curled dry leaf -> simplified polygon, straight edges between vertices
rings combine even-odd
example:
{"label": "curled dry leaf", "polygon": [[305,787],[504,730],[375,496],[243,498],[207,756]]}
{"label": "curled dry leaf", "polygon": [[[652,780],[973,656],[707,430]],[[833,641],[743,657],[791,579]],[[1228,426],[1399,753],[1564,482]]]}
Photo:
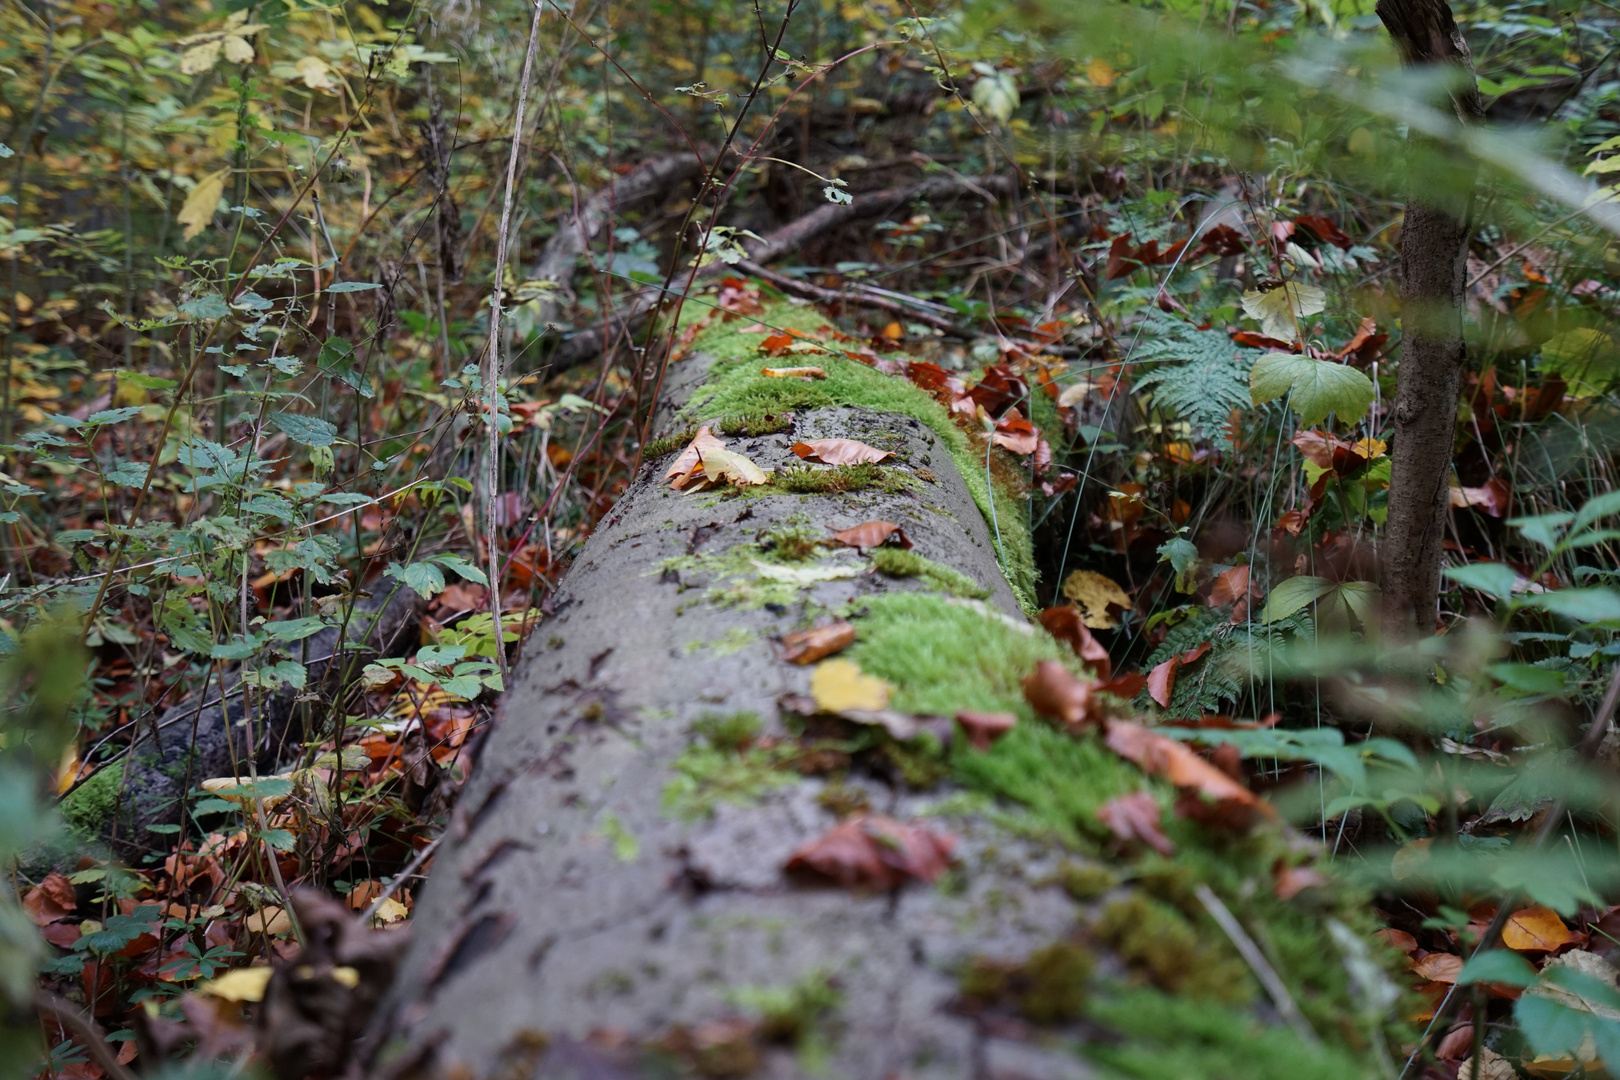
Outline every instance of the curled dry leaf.
{"label": "curled dry leaf", "polygon": [[833,533],[832,540],[843,545],[863,549],[881,546],[893,539],[897,546],[910,551],[912,543],[906,535],[902,527],[892,522],[880,521],[869,521],[853,527]]}
{"label": "curled dry leaf", "polygon": [[768,482],[768,474],[746,456],[724,449],[712,449],[703,454],[703,472],[710,483],[728,481],[739,487],[764,484]]}
{"label": "curled dry leaf", "polygon": [[1041,623],[1054,638],[1069,645],[1076,655],[1089,664],[1099,679],[1107,680],[1111,673],[1111,658],[1107,649],[1091,635],[1083,620],[1079,609],[1070,605],[1061,605],[1044,610],[1040,617]]}
{"label": "curled dry leaf", "polygon": [[1417,947],[1417,942],[1413,935],[1405,931],[1393,928],[1386,928],[1375,932],[1373,936],[1382,940],[1403,953],[1410,955]]}
{"label": "curled dry leaf", "polygon": [[1273,808],[1235,780],[1202,758],[1185,744],[1134,723],[1115,721],[1108,725],[1106,743],[1114,752],[1131,761],[1148,774],[1160,777],[1177,787],[1213,804],[1219,819],[1226,823],[1241,826],[1262,817],[1269,818],[1276,816]]}
{"label": "curled dry leaf", "polygon": [[36,925],[43,926],[63,919],[76,909],[76,895],[73,886],[65,876],[58,872],[52,871],[36,885],[29,889],[21,901],[24,910]]}
{"label": "curled dry leaf", "polygon": [[1026,699],[1037,713],[1057,719],[1069,728],[1078,730],[1102,721],[1100,703],[1094,694],[1097,684],[1080,680],[1057,661],[1041,661],[1034,672],[1024,678],[1022,685]]}
{"label": "curled dry leaf", "polygon": [[1147,687],[1150,697],[1162,707],[1168,707],[1172,696],[1177,673],[1180,667],[1190,664],[1201,658],[1211,647],[1210,642],[1204,642],[1193,648],[1169,658],[1154,667],[1147,677]]}
{"label": "curled dry leaf", "polygon": [[1017,717],[1010,713],[988,713],[969,711],[956,712],[956,718],[970,744],[976,749],[982,751],[989,750],[996,739],[1010,731],[1017,724]]}
{"label": "curled dry leaf", "polygon": [[695,474],[701,471],[701,463],[704,452],[724,448],[726,443],[712,434],[711,429],[706,425],[699,428],[692,440],[666,471],[665,477],[672,480],[671,487],[677,490],[681,489]]}
{"label": "curled dry leaf", "polygon": [[1157,800],[1148,792],[1138,792],[1117,797],[1102,804],[1096,811],[1097,819],[1125,844],[1144,843],[1167,857],[1174,855],[1176,850],[1172,842],[1161,832],[1161,808]]}
{"label": "curled dry leaf", "polygon": [[1543,905],[1535,905],[1512,912],[1502,930],[1502,943],[1515,951],[1542,951],[1551,952],[1583,937],[1569,929],[1555,911]]}
{"label": "curled dry leaf", "polygon": [[949,868],[955,847],[954,838],[886,817],[862,813],[845,819],[826,833],[796,850],[786,864],[787,871],[811,871],[849,888],[889,891],[899,888],[909,877],[931,884]]}
{"label": "curled dry leaf", "polygon": [[1117,621],[1108,609],[1113,605],[1129,611],[1132,601],[1123,589],[1105,575],[1090,570],[1076,570],[1069,574],[1062,587],[1063,595],[1081,607],[1084,624],[1091,629],[1107,629],[1117,625]]}
{"label": "curled dry leaf", "polygon": [[806,630],[789,633],[783,637],[783,660],[797,664],[809,664],[846,648],[856,640],[856,629],[850,622],[839,621]]}
{"label": "curled dry leaf", "polygon": [[774,356],[786,351],[793,343],[794,337],[787,333],[773,333],[762,340],[759,346],[760,350]]}
{"label": "curled dry leaf", "polygon": [[1039,433],[1028,419],[1024,418],[1014,407],[1008,411],[996,424],[992,439],[992,443],[1020,455],[1029,455],[1036,452],[1040,439]]}
{"label": "curled dry leaf", "polygon": [[877,463],[893,456],[892,452],[883,451],[857,440],[845,439],[818,439],[797,442],[791,448],[793,453],[805,460],[831,465]]}
{"label": "curled dry leaf", "polygon": [[816,366],[801,366],[778,368],[767,367],[760,370],[763,376],[773,378],[790,378],[825,379],[829,376],[823,368]]}
{"label": "curled dry leaf", "polygon": [[820,710],[835,713],[851,710],[883,710],[888,706],[892,688],[885,680],[864,673],[854,661],[842,659],[824,661],[815,669],[811,679],[811,694]]}
{"label": "curled dry leaf", "polygon": [[1447,953],[1431,952],[1414,962],[1413,971],[1427,980],[1450,985],[1455,984],[1465,961],[1460,956]]}
{"label": "curled dry leaf", "polygon": [[1508,513],[1512,500],[1511,489],[1507,481],[1500,477],[1496,477],[1479,487],[1461,487],[1449,489],[1450,506],[1454,508],[1472,508],[1490,517],[1501,518]]}

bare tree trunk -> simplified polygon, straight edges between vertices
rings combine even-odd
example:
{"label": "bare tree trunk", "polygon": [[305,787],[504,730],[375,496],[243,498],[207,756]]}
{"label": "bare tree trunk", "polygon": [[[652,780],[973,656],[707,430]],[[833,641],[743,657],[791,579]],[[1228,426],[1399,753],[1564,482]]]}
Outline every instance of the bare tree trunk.
{"label": "bare tree trunk", "polygon": [[[1381,549],[1384,626],[1392,634],[1430,633],[1435,617],[1461,371],[1464,362],[1463,311],[1466,255],[1470,237],[1474,166],[1460,160],[1445,184],[1424,183],[1425,194],[1413,194],[1407,205],[1401,237],[1402,299],[1402,340],[1395,405],[1389,513]],[[1445,0],[1379,0],[1376,10],[1410,68],[1443,66],[1453,80],[1449,92],[1459,122],[1472,124],[1484,116],[1468,48]],[[1439,149],[1425,142],[1423,149],[1432,153]]]}

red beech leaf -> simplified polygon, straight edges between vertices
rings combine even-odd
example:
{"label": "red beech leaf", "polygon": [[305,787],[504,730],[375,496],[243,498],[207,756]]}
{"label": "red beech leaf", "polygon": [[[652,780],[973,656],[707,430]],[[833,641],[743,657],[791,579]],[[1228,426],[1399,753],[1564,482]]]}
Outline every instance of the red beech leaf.
{"label": "red beech leaf", "polygon": [[1147,686],[1147,677],[1139,672],[1127,672],[1115,675],[1096,686],[1095,691],[1109,694],[1124,700],[1135,698]]}
{"label": "red beech leaf", "polygon": [[1023,417],[1016,408],[1008,410],[997,423],[992,438],[993,444],[1003,447],[1016,454],[1023,455],[1031,455],[1037,450],[1040,440],[1039,434],[1031,422]]}
{"label": "red beech leaf", "polygon": [[900,887],[909,877],[931,884],[947,870],[955,849],[955,838],[881,816],[862,813],[848,817],[826,833],[798,848],[785,865],[788,871],[809,871],[828,878],[848,888],[891,891]]}
{"label": "red beech leaf", "polygon": [[1223,257],[1231,257],[1242,255],[1246,250],[1242,234],[1230,225],[1218,224],[1205,231],[1200,241],[1199,250]]}
{"label": "red beech leaf", "polygon": [[1157,800],[1147,791],[1115,797],[1097,808],[1096,817],[1120,840],[1127,844],[1144,843],[1166,857],[1173,856],[1176,850],[1172,842],[1161,832],[1161,808]]}
{"label": "red beech leaf", "polygon": [[840,465],[866,463],[877,463],[893,456],[892,452],[883,451],[857,440],[843,439],[819,439],[797,442],[791,448],[793,453],[805,460],[832,465]]}
{"label": "red beech leaf", "polygon": [[1296,343],[1284,341],[1251,331],[1238,331],[1231,336],[1234,343],[1248,347],[1270,349],[1285,351],[1299,351],[1299,347]]}
{"label": "red beech leaf", "polygon": [[983,751],[990,749],[994,741],[1009,731],[1016,725],[1017,717],[1010,713],[987,713],[968,711],[957,712],[955,718],[961,726],[969,742],[975,749]]}
{"label": "red beech leaf", "polygon": [[1494,477],[1483,486],[1452,488],[1449,493],[1450,505],[1455,508],[1472,508],[1490,517],[1501,518],[1508,513],[1512,499],[1511,487],[1506,480],[1500,477]]}
{"label": "red beech leaf", "polygon": [[936,393],[946,388],[948,377],[948,373],[940,366],[924,361],[912,361],[907,367],[907,377],[917,386],[932,393]]}
{"label": "red beech leaf", "polygon": [[882,546],[893,539],[898,547],[908,550],[913,546],[902,527],[892,522],[880,521],[869,521],[845,530],[834,532],[831,539],[842,545],[864,549]]}
{"label": "red beech leaf", "polygon": [[1061,605],[1044,610],[1040,617],[1041,623],[1054,638],[1069,645],[1075,654],[1090,665],[1099,679],[1107,680],[1111,673],[1111,658],[1107,649],[1096,640],[1084,623],[1078,608],[1071,605]]}
{"label": "red beech leaf", "polygon": [[29,889],[22,899],[22,907],[36,925],[45,926],[64,918],[76,909],[77,904],[75,890],[66,877],[58,872],[52,871],[36,885]]}
{"label": "red beech leaf", "polygon": [[786,333],[774,333],[762,340],[758,346],[760,350],[774,356],[782,353],[793,343],[794,338]]}
{"label": "red beech leaf", "polygon": [[1168,707],[1172,696],[1177,672],[1181,664],[1180,654],[1171,657],[1155,666],[1147,676],[1147,687],[1150,698],[1162,707]]}
{"label": "red beech leaf", "polygon": [[1343,250],[1348,250],[1355,242],[1330,220],[1319,215],[1305,214],[1294,218],[1294,224],[1304,228],[1318,239],[1330,243]]}
{"label": "red beech leaf", "polygon": [[1198,798],[1186,807],[1202,805],[1215,812],[1222,823],[1242,828],[1261,817],[1274,818],[1275,810],[1242,785],[1204,759],[1183,743],[1134,723],[1115,721],[1108,725],[1106,740],[1108,746],[1122,757],[1133,762],[1147,774],[1160,777]]}
{"label": "red beech leaf", "polygon": [[1057,661],[1040,661],[1034,672],[1023,679],[1024,696],[1037,713],[1057,719],[1072,730],[1079,730],[1101,721],[1100,703],[1095,699],[1093,692],[1098,684],[1094,682],[1083,682]]}
{"label": "red beech leaf", "polygon": [[1307,888],[1327,888],[1328,882],[1326,876],[1316,869],[1304,866],[1289,867],[1279,862],[1274,868],[1273,893],[1279,900],[1289,901]]}
{"label": "red beech leaf", "polygon": [[809,664],[846,648],[856,640],[856,628],[848,622],[839,621],[806,630],[789,633],[783,637],[784,651],[782,657],[786,661],[797,664]]}

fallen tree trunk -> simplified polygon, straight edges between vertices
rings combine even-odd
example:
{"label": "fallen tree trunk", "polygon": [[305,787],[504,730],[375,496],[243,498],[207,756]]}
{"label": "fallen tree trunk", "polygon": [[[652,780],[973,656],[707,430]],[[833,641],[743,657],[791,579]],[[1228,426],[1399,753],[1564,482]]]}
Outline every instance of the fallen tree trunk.
{"label": "fallen tree trunk", "polygon": [[[1383,1037],[1348,1005],[1346,971],[1321,926],[1327,912],[1362,926],[1365,912],[1351,895],[1277,899],[1273,867],[1306,860],[1300,839],[1267,824],[1240,836],[1173,817],[1154,825],[1175,792],[1122,759],[1088,723],[1102,699],[1085,690],[1071,732],[1035,717],[1020,682],[1032,672],[1084,672],[1071,650],[1025,619],[996,555],[1026,538],[983,485],[985,456],[921,389],[838,356],[815,356],[830,377],[818,382],[760,377],[753,339],[718,321],[671,372],[671,393],[690,399],[678,421],[713,420],[733,451],[777,472],[767,485],[694,494],[671,491],[665,476],[675,446],[653,447],[640,475],[576,560],[514,679],[414,914],[415,941],[367,1039],[374,1075],[390,1077],[635,1077],[674,1067],[701,1075],[1055,1078],[1090,1076],[1081,1049],[1145,1076],[1193,1075],[1180,1065],[1208,1054],[1250,1077],[1367,1075],[1346,1043]],[[813,667],[784,661],[784,636],[843,619],[853,627],[854,645]],[[863,468],[801,467],[794,440],[855,439],[895,455]],[[901,526],[910,548],[825,545],[830,533],[877,521]],[[1134,805],[1159,856],[1104,823],[1106,805]],[[815,312],[776,307],[768,321],[813,331]]]}

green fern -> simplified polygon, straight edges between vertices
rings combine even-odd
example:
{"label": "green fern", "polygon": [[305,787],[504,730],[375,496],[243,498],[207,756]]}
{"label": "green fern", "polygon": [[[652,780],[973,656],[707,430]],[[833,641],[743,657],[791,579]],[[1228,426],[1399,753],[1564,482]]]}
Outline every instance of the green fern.
{"label": "green fern", "polygon": [[1224,331],[1202,329],[1152,311],[1142,329],[1140,342],[1133,351],[1134,358],[1157,365],[1137,380],[1137,387],[1152,390],[1154,404],[1202,433],[1223,449],[1231,449],[1224,425],[1232,411],[1250,406],[1249,371],[1260,350],[1237,346]]}
{"label": "green fern", "polygon": [[[1178,672],[1166,714],[1168,719],[1180,719],[1230,711],[1251,689],[1249,672],[1268,669],[1268,655],[1286,640],[1312,633],[1308,610],[1269,625],[1254,623],[1229,624],[1224,613],[1215,609],[1195,609],[1172,629],[1141,665],[1141,671],[1148,672],[1162,662],[1208,641],[1212,648],[1200,660]],[[1146,709],[1153,703],[1145,689],[1136,697],[1137,705]]]}

